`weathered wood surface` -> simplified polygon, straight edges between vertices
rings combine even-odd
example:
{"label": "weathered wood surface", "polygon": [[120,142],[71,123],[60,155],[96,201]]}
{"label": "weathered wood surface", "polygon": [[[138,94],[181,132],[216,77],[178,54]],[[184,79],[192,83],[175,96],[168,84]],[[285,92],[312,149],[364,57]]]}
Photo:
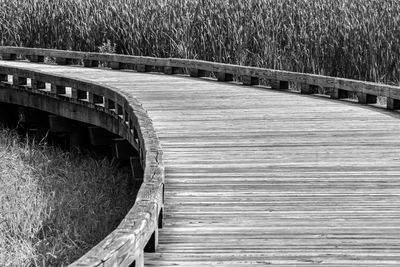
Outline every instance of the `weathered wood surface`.
{"label": "weathered wood surface", "polygon": [[400,123],[398,114],[356,104],[275,91],[259,87],[247,87],[206,80],[154,74],[143,74],[127,71],[111,71],[15,62],[0,62],[5,65],[35,68],[45,72],[90,80],[112,86],[139,99],[151,117],[162,146],[166,174],[165,195],[165,227],[159,230],[158,252],[145,254],[144,258],[146,266],[210,266],[297,265],[400,266]]}
{"label": "weathered wood surface", "polygon": [[157,67],[163,69],[164,72],[170,74],[186,69],[194,77],[204,76],[206,72],[213,72],[219,81],[230,81],[235,77],[242,80],[245,85],[257,84],[260,79],[267,80],[272,87],[276,89],[287,89],[289,82],[299,85],[303,93],[308,94],[318,87],[329,88],[334,91],[332,97],[337,99],[340,95],[339,91],[346,91],[355,92],[361,96],[360,101],[367,103],[368,95],[370,99],[376,96],[388,97],[387,109],[400,109],[400,87],[391,85],[374,83],[343,78],[325,76],[279,70],[236,65],[188,59],[172,58],[159,58],[139,56],[112,54],[94,53],[48,49],[18,47],[0,46],[0,55],[4,59],[13,60],[18,56],[24,56],[30,58],[32,62],[39,58],[44,61],[44,56],[55,58],[57,63],[63,65],[73,63],[73,60],[78,61],[83,61],[84,65],[88,67],[97,66],[99,61],[108,62],[113,69],[130,68],[135,65],[137,71],[144,72],[151,71]]}
{"label": "weathered wood surface", "polygon": [[[145,250],[154,251],[158,243],[158,228],[162,226],[162,217],[164,205],[164,171],[161,148],[150,118],[139,102],[132,96],[115,88],[77,78],[73,79],[59,74],[52,74],[41,72],[36,68],[30,69],[4,65],[0,65],[0,73],[2,78],[0,82],[0,101],[38,109],[64,117],[51,116],[50,127],[67,131],[71,128],[80,127],[72,124],[66,118],[96,125],[124,138],[136,151],[138,155],[135,159],[135,180],[142,182],[134,205],[116,229],[82,257],[70,266],[130,266],[134,262],[135,266],[143,266],[143,256]],[[139,169],[144,169],[144,174],[139,176]],[[59,127],[54,124],[67,124]],[[39,89],[38,84],[42,84]],[[116,135],[111,135],[112,139]]]}

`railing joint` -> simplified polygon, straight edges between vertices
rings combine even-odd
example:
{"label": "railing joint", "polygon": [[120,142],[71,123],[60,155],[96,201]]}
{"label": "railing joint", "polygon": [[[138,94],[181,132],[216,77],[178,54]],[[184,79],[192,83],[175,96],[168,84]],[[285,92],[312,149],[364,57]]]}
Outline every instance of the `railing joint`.
{"label": "railing joint", "polygon": [[361,104],[373,104],[377,103],[377,97],[378,96],[365,93],[359,92],[357,94],[358,102]]}

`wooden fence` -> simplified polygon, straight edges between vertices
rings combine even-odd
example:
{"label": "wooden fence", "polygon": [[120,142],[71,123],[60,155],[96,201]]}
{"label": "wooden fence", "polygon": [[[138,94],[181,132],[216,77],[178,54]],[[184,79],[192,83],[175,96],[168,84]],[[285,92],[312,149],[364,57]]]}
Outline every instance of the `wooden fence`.
{"label": "wooden fence", "polygon": [[216,77],[219,81],[231,81],[234,79],[240,80],[244,85],[256,85],[264,81],[274,89],[283,90],[287,90],[292,82],[301,93],[308,94],[319,92],[318,88],[323,88],[323,92],[329,94],[331,98],[336,99],[347,98],[349,92],[354,92],[357,96],[358,101],[363,104],[372,104],[377,102],[377,96],[386,97],[387,109],[393,110],[400,109],[400,87],[388,85],[342,78],[268,69],[210,62],[197,60],[169,58],[159,58],[96,53],[44,49],[13,47],[0,47],[0,52],[5,60],[12,60],[20,56],[28,58],[34,62],[42,62],[47,57],[55,58],[56,64],[70,64],[78,61],[87,67],[93,67],[98,66],[99,62],[107,62],[112,69],[133,68],[140,72],[147,72],[154,71],[163,72],[167,74],[186,73],[193,77],[199,77],[207,75],[207,73],[214,73]]}

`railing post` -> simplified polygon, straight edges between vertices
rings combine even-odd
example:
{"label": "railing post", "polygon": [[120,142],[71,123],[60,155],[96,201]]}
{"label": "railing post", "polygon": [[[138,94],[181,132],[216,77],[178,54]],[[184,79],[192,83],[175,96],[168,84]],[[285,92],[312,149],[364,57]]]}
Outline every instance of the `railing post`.
{"label": "railing post", "polygon": [[99,61],[93,60],[85,60],[87,59],[83,60],[83,63],[84,67],[98,67],[99,63]]}
{"label": "railing post", "polygon": [[6,74],[0,74],[0,82],[8,82],[8,75]]}
{"label": "railing post", "polygon": [[123,114],[123,107],[119,104],[117,104],[117,106],[116,111],[117,115],[122,116]]}
{"label": "railing post", "polygon": [[35,90],[46,89],[46,85],[45,82],[39,81],[35,79],[31,79],[31,88]]}
{"label": "railing post", "polygon": [[139,188],[140,185],[143,181],[143,172],[142,167],[140,163],[140,157],[138,156],[131,156],[130,159],[131,170],[133,177],[133,184],[135,188]]}
{"label": "railing post", "polygon": [[330,98],[333,99],[339,99],[348,98],[348,91],[340,89],[332,88],[331,92],[330,93]]}
{"label": "railing post", "polygon": [[377,96],[364,93],[357,93],[358,102],[362,104],[372,104],[377,103]]}
{"label": "railing post", "polygon": [[74,88],[72,88],[71,91],[71,95],[73,99],[81,100],[85,100],[89,97],[87,97],[87,93],[86,91]]}
{"label": "railing post", "polygon": [[289,83],[288,81],[274,80],[270,80],[269,83],[272,89],[277,90],[288,90],[289,88]]}
{"label": "railing post", "polygon": [[104,105],[105,103],[105,108],[109,110],[115,110],[116,106],[115,102],[113,100],[109,99],[106,99],[105,97]]}
{"label": "railing post", "polygon": [[135,260],[132,266],[129,267],[144,267],[144,252],[141,252],[140,254]]}
{"label": "railing post", "polygon": [[14,75],[13,78],[13,84],[16,85],[27,85],[27,78],[23,77],[21,77]]}
{"label": "railing post", "polygon": [[103,104],[104,102],[104,98],[102,96],[94,94],[94,93],[89,92],[88,95],[89,103],[96,104]]}
{"label": "railing post", "polygon": [[163,69],[164,74],[171,75],[176,74],[180,74],[184,72],[180,69],[182,68],[175,67],[165,66]]}
{"label": "railing post", "polygon": [[204,77],[206,76],[206,72],[203,70],[192,68],[191,68],[188,70],[189,72],[190,77]]}
{"label": "railing post", "polygon": [[71,58],[67,58],[57,57],[56,60],[56,64],[61,65],[70,65],[72,64],[72,60]]}
{"label": "railing post", "polygon": [[110,68],[114,70],[118,70],[122,68],[122,64],[119,62],[114,61],[110,62]]}
{"label": "railing post", "polygon": [[259,79],[258,77],[254,77],[246,75],[242,76],[242,81],[243,85],[251,86],[252,85],[258,85],[259,83]]}
{"label": "railing post", "polygon": [[303,94],[314,94],[317,90],[317,86],[304,83],[300,85],[300,93]]}
{"label": "railing post", "polygon": [[51,93],[59,95],[57,94],[66,94],[66,91],[65,86],[56,85],[52,84],[51,87]]}
{"label": "railing post", "polygon": [[400,100],[392,98],[389,98],[388,96],[387,101],[387,109],[390,110],[395,110],[400,109]]}
{"label": "railing post", "polygon": [[158,219],[158,228],[161,229],[163,228],[164,218],[164,208],[161,208]]}
{"label": "railing post", "polygon": [[156,228],[152,235],[151,236],[149,240],[144,249],[144,252],[148,252],[153,253],[157,251],[158,243],[158,236],[159,236],[158,232],[158,228],[156,225]]}
{"label": "railing post", "polygon": [[16,54],[4,53],[2,55],[2,59],[5,60],[16,60],[17,55]]}
{"label": "railing post", "polygon": [[136,69],[138,73],[139,72],[151,72],[153,70],[153,66],[141,64],[138,64]]}
{"label": "railing post", "polygon": [[44,56],[36,55],[30,55],[26,57],[28,58],[30,62],[44,62]]}
{"label": "railing post", "polygon": [[225,82],[233,81],[233,75],[228,73],[221,72],[217,72],[216,75],[218,81]]}

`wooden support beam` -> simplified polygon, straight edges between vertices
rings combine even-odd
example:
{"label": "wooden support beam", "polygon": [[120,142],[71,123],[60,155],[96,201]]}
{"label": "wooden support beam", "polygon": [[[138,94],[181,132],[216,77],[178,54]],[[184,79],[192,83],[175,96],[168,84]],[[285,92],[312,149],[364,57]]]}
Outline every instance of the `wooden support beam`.
{"label": "wooden support beam", "polygon": [[387,109],[390,110],[396,110],[400,109],[400,100],[391,98],[388,97],[387,100]]}
{"label": "wooden support beam", "polygon": [[242,76],[242,81],[243,85],[251,86],[252,85],[258,85],[259,83],[259,79],[258,77],[254,77],[245,75],[246,76]]}
{"label": "wooden support beam", "polygon": [[77,131],[73,131],[69,133],[69,143],[68,143],[70,151],[72,149],[79,149],[86,144],[84,136],[81,132]]}
{"label": "wooden support beam", "polygon": [[18,77],[20,76],[13,75],[13,84],[16,85],[27,85],[27,78],[23,77]]}
{"label": "wooden support beam", "polygon": [[138,64],[136,69],[138,73],[139,72],[149,72],[153,71],[153,66],[141,64]]}
{"label": "wooden support beam", "polygon": [[205,77],[206,75],[206,71],[204,70],[197,69],[191,68],[188,70],[189,72],[190,77]]}
{"label": "wooden support beam", "polygon": [[3,53],[2,55],[2,59],[5,60],[16,60],[17,56],[16,54]]}
{"label": "wooden support beam", "polygon": [[144,175],[142,167],[140,161],[140,157],[138,156],[132,156],[134,157],[130,157],[130,161],[131,169],[134,181],[134,184],[135,188],[139,188],[141,184],[143,181],[143,175]]}
{"label": "wooden support beam", "polygon": [[32,124],[36,125],[39,124],[43,124],[47,125],[47,119],[48,113],[40,110],[21,106],[18,106],[18,113],[19,121],[22,123]]}
{"label": "wooden support beam", "polygon": [[138,153],[134,148],[126,139],[120,138],[114,138],[113,141],[113,145],[112,149],[113,157],[117,159],[119,161],[124,164],[130,164],[130,158],[133,157],[138,157],[139,155]]}
{"label": "wooden support beam", "polygon": [[84,67],[98,67],[99,65],[99,61],[95,60],[89,60],[85,59],[84,61],[83,59],[83,63]]}
{"label": "wooden support beam", "polygon": [[54,115],[49,115],[48,117],[49,123],[49,127],[51,132],[58,133],[72,132],[76,130],[78,126],[78,122],[60,116]]}
{"label": "wooden support beam", "polygon": [[95,146],[113,146],[115,143],[114,139],[118,137],[118,136],[102,128],[94,126],[89,126],[88,128],[90,143]]}
{"label": "wooden support beam", "polygon": [[358,102],[362,104],[373,104],[377,103],[377,96],[364,93],[357,93]]}
{"label": "wooden support beam", "polygon": [[228,82],[233,81],[233,75],[228,73],[218,72],[214,75],[216,75],[218,81],[224,82]]}
{"label": "wooden support beam", "polygon": [[332,88],[331,87],[330,98],[333,99],[341,99],[348,98],[348,91],[340,89]]}
{"label": "wooden support beam", "polygon": [[28,136],[34,138],[35,142],[39,142],[44,141],[48,142],[47,141],[46,138],[48,134],[48,129],[40,127],[29,127],[27,130],[27,132]]}
{"label": "wooden support beam", "polygon": [[70,150],[87,146],[88,141],[87,139],[86,124],[76,121],[59,116],[53,115],[48,116],[49,129],[53,137],[58,137],[59,140],[62,140],[62,146]]}
{"label": "wooden support beam", "polygon": [[4,125],[9,127],[11,128],[15,128],[18,122],[18,107],[19,106],[6,103],[0,102],[0,125]]}
{"label": "wooden support beam", "polygon": [[65,86],[55,85],[56,84],[51,84],[51,93],[56,94],[66,94],[66,91]]}
{"label": "wooden support beam", "polygon": [[18,122],[20,133],[27,134],[31,137],[34,137],[36,141],[40,141],[45,138],[49,129],[48,121],[47,119],[48,113],[40,110],[21,106],[18,106],[17,110],[18,116]]}

